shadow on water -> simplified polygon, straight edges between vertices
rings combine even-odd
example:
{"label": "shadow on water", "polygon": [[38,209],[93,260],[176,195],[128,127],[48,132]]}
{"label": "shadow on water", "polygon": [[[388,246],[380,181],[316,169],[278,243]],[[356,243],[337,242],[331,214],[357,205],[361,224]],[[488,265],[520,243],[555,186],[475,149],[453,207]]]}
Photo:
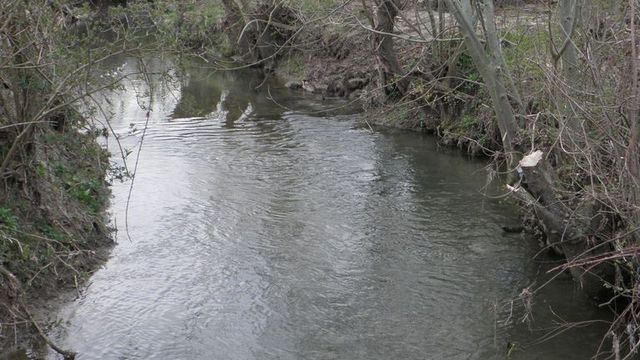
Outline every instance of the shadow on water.
{"label": "shadow on water", "polygon": [[[398,131],[373,132],[358,127],[354,110],[342,101],[325,101],[309,94],[289,91],[272,79],[263,80],[254,72],[212,72],[195,64],[184,76],[148,90],[134,80],[106,104],[115,115],[111,123],[122,144],[134,158],[144,132],[145,137],[129,209],[129,242],[123,224],[130,183],[114,183],[113,216],[119,242],[106,266],[95,274],[78,299],[63,306],[49,334],[64,346],[78,352],[78,359],[159,358],[212,359],[587,359],[595,350],[605,328],[599,325],[569,330],[541,343],[537,340],[572,321],[607,318],[584,300],[568,276],[552,282],[534,297],[528,323],[524,305],[517,297],[525,287],[544,283],[549,260],[542,255],[533,261],[537,246],[523,237],[501,233],[500,226],[518,221],[516,208],[481,194],[486,182],[484,164],[452,152],[440,152],[431,137]],[[136,93],[152,92],[156,101],[149,117],[137,106]],[[334,106],[340,110],[325,115],[317,112]],[[490,194],[500,193],[493,185],[488,187]]]}

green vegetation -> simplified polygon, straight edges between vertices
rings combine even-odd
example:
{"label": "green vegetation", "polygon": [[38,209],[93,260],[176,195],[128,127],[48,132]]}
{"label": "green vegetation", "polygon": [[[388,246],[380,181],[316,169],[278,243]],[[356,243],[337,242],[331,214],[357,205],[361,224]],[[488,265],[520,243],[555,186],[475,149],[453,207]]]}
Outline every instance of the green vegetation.
{"label": "green vegetation", "polygon": [[[155,4],[154,10],[151,15],[155,22],[159,36],[159,40],[173,39],[172,47],[186,47],[190,49],[203,51],[219,49],[220,42],[224,38],[219,36],[221,19],[223,19],[223,10],[219,1],[178,2],[172,1],[160,1]],[[139,4],[144,9],[148,7],[144,4]]]}
{"label": "green vegetation", "polygon": [[549,49],[549,36],[547,32],[536,28],[532,28],[524,26],[517,26],[512,29],[506,30],[501,37],[504,44],[504,51],[506,63],[510,69],[514,69],[523,74],[538,75],[542,73],[539,63],[545,60]]}
{"label": "green vegetation", "polygon": [[4,229],[9,231],[13,231],[17,230],[18,225],[17,218],[13,213],[11,209],[2,207],[4,208],[0,208],[0,226]]}
{"label": "green vegetation", "polygon": [[460,91],[461,90],[469,94],[475,94],[479,89],[479,85],[478,85],[481,80],[480,75],[477,70],[475,66],[471,57],[466,53],[462,53],[457,59],[457,68],[459,71],[460,75],[464,80],[461,85]]}
{"label": "green vegetation", "polygon": [[[7,40],[0,44],[1,77],[0,102],[0,237],[0,315],[1,331],[7,331],[6,323],[31,323],[30,309],[33,299],[44,299],[62,289],[79,284],[103,259],[97,251],[112,244],[105,211],[108,205],[110,193],[105,177],[110,170],[107,152],[97,142],[95,137],[108,131],[98,128],[92,117],[100,113],[96,99],[99,93],[117,89],[123,76],[111,63],[119,56],[134,56],[142,51],[142,39],[148,38],[143,27],[134,28],[120,20],[118,8],[108,17],[95,17],[94,10],[85,5],[80,7],[54,2],[44,7],[39,0],[0,2],[0,8],[5,26],[0,29],[0,37]],[[0,348],[7,348],[15,337],[0,333]],[[150,49],[159,44],[146,42]]]}

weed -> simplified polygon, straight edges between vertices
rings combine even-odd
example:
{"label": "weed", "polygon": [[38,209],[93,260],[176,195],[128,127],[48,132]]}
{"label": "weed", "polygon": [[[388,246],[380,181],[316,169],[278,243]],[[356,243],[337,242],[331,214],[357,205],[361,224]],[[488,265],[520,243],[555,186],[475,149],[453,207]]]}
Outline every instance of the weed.
{"label": "weed", "polygon": [[306,68],[303,56],[300,54],[292,54],[283,61],[281,65],[284,70],[291,76],[298,78],[304,77]]}
{"label": "weed", "polygon": [[16,231],[18,228],[18,220],[17,218],[11,209],[4,207],[0,207],[0,229],[5,229],[11,231]]}
{"label": "weed", "polygon": [[54,228],[54,227],[47,223],[38,226],[38,230],[45,236],[50,239],[53,239],[58,241],[61,242],[65,240],[65,236],[59,231]]}
{"label": "weed", "polygon": [[522,27],[509,30],[502,35],[503,43],[505,44],[504,49],[505,60],[508,67],[522,74],[526,74],[530,77],[542,77],[543,73],[538,63],[543,63],[547,61],[546,57],[548,52],[549,44],[549,39],[548,34],[544,31],[531,31],[531,29]]}
{"label": "weed", "polygon": [[478,123],[478,119],[473,116],[468,114],[466,114],[462,116],[461,120],[461,124],[463,128],[468,129],[472,128],[472,127]]}
{"label": "weed", "polygon": [[476,93],[479,87],[478,83],[481,79],[480,75],[473,63],[473,61],[469,55],[463,52],[458,58],[457,64],[457,68],[460,72],[462,77],[468,80],[462,84],[461,89],[464,93],[472,94]]}

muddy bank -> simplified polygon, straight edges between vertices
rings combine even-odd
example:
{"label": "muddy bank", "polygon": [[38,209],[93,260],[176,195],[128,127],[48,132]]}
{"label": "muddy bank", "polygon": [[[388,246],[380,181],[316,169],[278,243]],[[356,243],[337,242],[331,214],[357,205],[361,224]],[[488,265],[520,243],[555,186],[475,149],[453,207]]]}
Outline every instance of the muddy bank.
{"label": "muddy bank", "polygon": [[0,195],[3,216],[0,231],[2,242],[0,249],[2,276],[0,302],[2,306],[0,313],[2,328],[1,348],[7,351],[40,336],[34,323],[41,325],[47,314],[43,307],[60,294],[77,289],[106,259],[112,242],[107,224],[108,219],[105,211],[108,204],[109,192],[105,177],[109,165],[106,152],[96,143],[94,135],[81,134],[75,129],[62,132],[44,127],[36,129],[30,151],[23,153],[12,176],[5,178],[4,188]]}

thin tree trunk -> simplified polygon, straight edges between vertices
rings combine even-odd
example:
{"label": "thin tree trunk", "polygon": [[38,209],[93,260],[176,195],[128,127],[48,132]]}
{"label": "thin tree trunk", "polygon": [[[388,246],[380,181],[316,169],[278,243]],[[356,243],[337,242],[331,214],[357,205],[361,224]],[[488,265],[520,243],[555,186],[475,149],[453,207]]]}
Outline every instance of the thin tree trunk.
{"label": "thin tree trunk", "polygon": [[[498,59],[501,53],[495,53],[495,50],[488,54],[475,32],[475,23],[470,0],[445,0],[457,21],[465,38],[465,43],[475,64],[485,83],[492,100],[497,123],[501,133],[503,147],[507,160],[510,172],[514,171],[517,164],[515,150],[515,143],[518,130],[515,114],[511,105],[506,88],[500,76],[499,66],[503,62]],[[493,11],[492,0],[484,0],[484,5],[490,6],[489,10]],[[488,39],[497,38],[497,34],[487,34]],[[493,44],[489,49],[500,45]],[[484,20],[493,21],[493,17]],[[494,25],[489,29],[495,29]]]}
{"label": "thin tree trunk", "polygon": [[[562,60],[562,71],[565,81],[568,86],[575,87],[579,85],[579,76],[577,54],[577,49],[573,40],[573,36],[575,32],[581,7],[581,0],[565,0],[559,2],[560,21],[563,35],[563,47],[560,51],[560,57]],[[580,124],[569,103],[566,103],[564,112],[566,125],[570,131],[569,134],[574,141],[582,137],[581,134]]]}
{"label": "thin tree trunk", "polygon": [[[640,95],[639,81],[638,77],[640,74],[639,68],[638,49],[636,22],[637,20],[636,15],[637,9],[635,0],[629,0],[631,17],[630,23],[632,44],[630,64],[631,64],[631,74],[632,78],[630,102],[626,113],[630,123],[630,137],[625,156],[626,164],[631,180],[630,188],[634,189],[629,196],[630,203],[637,204],[640,200],[640,156],[639,152],[640,130],[639,118],[640,108],[640,103],[638,98]],[[640,222],[640,216],[636,210],[636,215],[634,219],[636,227]],[[640,231],[636,230],[634,233],[636,240],[640,240]]]}
{"label": "thin tree trunk", "polygon": [[560,55],[562,60],[562,67],[564,76],[570,84],[578,78],[577,51],[573,38],[577,24],[578,19],[577,19],[580,9],[580,0],[565,0],[559,2],[559,14],[561,19],[560,21],[563,34],[563,48]]}

